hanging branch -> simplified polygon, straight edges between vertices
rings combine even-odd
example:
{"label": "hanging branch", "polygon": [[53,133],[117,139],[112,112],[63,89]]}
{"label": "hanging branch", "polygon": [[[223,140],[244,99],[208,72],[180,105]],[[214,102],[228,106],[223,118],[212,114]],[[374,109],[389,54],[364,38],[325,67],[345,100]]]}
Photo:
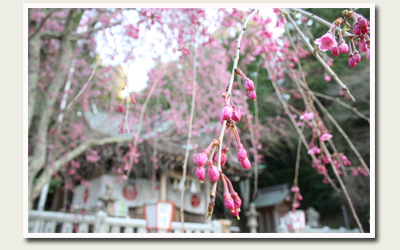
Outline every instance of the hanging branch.
{"label": "hanging branch", "polygon": [[[325,20],[321,18],[314,14],[308,12],[301,9],[293,8],[288,8],[291,10],[295,12],[299,12],[299,13],[303,14],[303,15],[313,19],[314,20],[330,28],[332,24]],[[356,35],[354,34],[348,33],[350,32],[346,32],[342,35],[345,37],[356,37]],[[336,31],[340,32],[340,30],[337,26],[336,29]]]}
{"label": "hanging branch", "polygon": [[[141,128],[143,122],[144,114],[145,112],[149,101],[155,88],[162,77],[165,73],[165,71],[164,69],[162,74],[160,73],[154,82],[149,91],[145,101],[142,107],[139,120],[137,130],[136,128],[136,133],[134,137],[133,146],[133,148],[136,148],[137,144],[138,144],[139,136]],[[128,178],[132,169],[133,161],[135,157],[134,155],[130,158],[129,167],[129,168],[126,175]],[[129,153],[129,149],[127,153],[128,155]],[[127,177],[126,182],[128,179]]]}
{"label": "hanging branch", "polygon": [[281,9],[279,9],[283,15],[284,14],[287,17],[301,37],[303,41],[308,48],[313,54],[325,69],[330,75],[338,84],[343,91],[354,101],[355,101],[355,99],[345,84],[340,80],[336,74],[326,63],[321,57],[314,49],[314,48],[306,38],[304,34],[299,28],[292,18],[289,13]]}
{"label": "hanging branch", "polygon": [[311,91],[313,94],[319,97],[329,100],[333,101],[352,111],[360,117],[365,120],[369,122],[370,122],[370,119],[364,115],[356,108],[351,106],[340,100],[339,99],[339,98],[332,97],[324,94],[312,91]]}
{"label": "hanging branch", "polygon": [[370,173],[369,169],[367,165],[359,152],[352,142],[348,136],[345,132],[337,122],[332,116],[326,109],[318,99],[314,96],[313,97],[314,101],[316,102],[321,109],[327,116],[339,131],[348,143],[349,145],[357,156],[362,165],[368,174]]}
{"label": "hanging branch", "polygon": [[[300,137],[303,143],[308,152],[310,150],[309,146],[302,131],[300,129],[293,117],[293,116],[285,101],[282,96],[282,94],[279,89],[275,80],[271,80],[272,84],[277,95],[279,100],[284,108],[286,113],[291,121],[296,130]],[[264,53],[263,55],[264,61],[266,65],[267,72],[271,77],[273,75],[269,64],[268,59]],[[336,185],[328,175],[326,173],[325,177],[334,189],[338,192],[340,192],[340,188],[339,190]],[[311,154],[313,161],[316,161],[317,159],[314,154]]]}
{"label": "hanging branch", "polygon": [[[182,182],[185,183],[186,177],[187,168],[187,164],[189,156],[189,147],[191,144],[192,131],[192,127],[194,116],[196,93],[196,89],[197,85],[196,80],[196,49],[194,45],[193,51],[194,49],[193,58],[193,84],[192,99],[190,117],[188,135],[184,162],[183,167]],[[180,199],[181,205],[180,209],[181,217],[181,232],[184,232],[184,209],[183,211],[184,202],[183,204],[184,199],[185,185],[183,185],[183,187],[181,191],[181,201]]]}

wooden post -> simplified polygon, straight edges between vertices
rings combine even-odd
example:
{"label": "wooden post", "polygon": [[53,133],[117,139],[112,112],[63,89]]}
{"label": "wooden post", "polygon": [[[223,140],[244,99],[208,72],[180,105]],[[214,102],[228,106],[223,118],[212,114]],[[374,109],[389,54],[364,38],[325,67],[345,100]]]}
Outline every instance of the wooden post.
{"label": "wooden post", "polygon": [[167,197],[167,176],[165,172],[162,172],[160,178],[160,201],[166,201]]}

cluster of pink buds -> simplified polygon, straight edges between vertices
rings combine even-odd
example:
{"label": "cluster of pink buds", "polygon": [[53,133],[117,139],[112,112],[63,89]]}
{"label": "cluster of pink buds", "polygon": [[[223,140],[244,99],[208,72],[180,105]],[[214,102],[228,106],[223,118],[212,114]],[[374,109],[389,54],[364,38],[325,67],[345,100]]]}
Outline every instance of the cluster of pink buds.
{"label": "cluster of pink buds", "polygon": [[295,186],[292,186],[291,191],[292,193],[293,191],[294,195],[292,206],[292,210],[293,212],[298,208],[300,207],[300,203],[299,201],[303,200],[303,198],[301,194],[300,195],[300,190],[298,186],[297,185],[293,185]]}
{"label": "cluster of pink buds", "polygon": [[[219,177],[220,177],[220,173],[217,167],[213,164],[212,159],[213,156],[215,152],[217,146],[219,146],[219,140],[216,139],[208,146],[209,147],[197,155],[197,157],[195,163],[197,165],[196,174],[197,178],[203,183],[205,181],[206,171],[205,167],[207,164],[207,173],[211,181],[215,182],[218,181]],[[211,150],[211,155],[210,153]]]}
{"label": "cluster of pink buds", "polygon": [[251,100],[255,100],[256,98],[256,93],[254,88],[254,84],[252,80],[247,77],[240,69],[236,69],[236,74],[240,75],[244,80],[244,86],[247,91],[247,93],[249,97]]}
{"label": "cluster of pink buds", "polygon": [[242,202],[238,194],[233,188],[232,184],[228,177],[227,177],[223,174],[222,173],[221,177],[224,187],[224,204],[228,211],[239,220],[240,220],[239,213],[241,211],[240,209]]}
{"label": "cluster of pink buds", "polygon": [[[331,50],[332,56],[337,57],[339,53],[346,54],[350,51],[349,56],[349,66],[354,69],[361,60],[361,54],[357,51],[355,41],[357,41],[359,45],[360,52],[366,52],[366,58],[370,61],[370,36],[369,38],[370,26],[369,21],[362,16],[353,11],[344,10],[342,13],[345,19],[339,18],[334,21],[331,26],[328,32],[320,38],[316,39],[315,42],[319,47],[320,50],[323,51]],[[347,21],[350,17],[354,20],[352,29],[355,36],[349,38],[348,46],[343,38],[341,27],[341,25],[349,25]],[[339,43],[336,41],[335,32],[337,26],[339,29]]]}
{"label": "cluster of pink buds", "polygon": [[[207,217],[211,215],[213,211],[215,203],[215,192],[218,179],[221,179],[224,184],[225,189],[224,198],[224,203],[230,213],[239,219],[238,213],[240,212],[241,201],[237,193],[233,189],[232,185],[229,179],[223,174],[222,169],[216,166],[224,166],[227,160],[229,148],[233,137],[234,136],[236,140],[236,146],[238,161],[243,168],[247,170],[251,168],[251,164],[247,156],[247,153],[242,144],[235,123],[240,121],[241,117],[241,111],[233,103],[231,96],[229,92],[225,92],[221,95],[224,101],[224,106],[221,112],[221,124],[226,124],[226,128],[230,133],[227,144],[222,149],[222,141],[215,139],[211,142],[207,148],[197,155],[195,162],[197,166],[196,173],[197,178],[202,182],[205,182],[206,172],[211,181],[214,182],[213,187],[215,187],[211,193],[210,202],[208,206]],[[249,97],[255,99],[254,83],[246,77],[245,80],[245,86],[248,93]],[[221,156],[219,157],[218,153],[214,154],[217,147],[221,150]],[[218,164],[218,160],[220,157],[220,164]],[[228,183],[230,187],[230,192],[227,184]],[[240,70],[236,70],[236,73],[240,72]],[[240,75],[244,75],[242,72]]]}

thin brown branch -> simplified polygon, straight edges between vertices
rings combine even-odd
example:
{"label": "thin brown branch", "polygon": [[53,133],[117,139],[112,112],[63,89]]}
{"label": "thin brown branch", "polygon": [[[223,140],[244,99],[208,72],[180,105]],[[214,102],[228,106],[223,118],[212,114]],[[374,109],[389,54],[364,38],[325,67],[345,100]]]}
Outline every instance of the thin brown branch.
{"label": "thin brown branch", "polygon": [[370,121],[370,119],[364,115],[360,112],[359,113],[358,109],[349,105],[344,102],[343,102],[338,98],[333,97],[320,93],[312,91],[311,91],[313,94],[319,97],[329,100],[333,101],[352,111],[356,114],[363,119],[368,121],[369,123]]}
{"label": "thin brown branch", "polygon": [[361,155],[348,136],[345,132],[332,116],[326,109],[318,99],[314,96],[313,97],[314,101],[315,101],[324,113],[331,121],[339,131],[348,143],[358,158],[364,168],[367,172],[369,175],[369,169],[367,165],[363,159]]}
{"label": "thin brown branch", "polygon": [[[186,177],[187,168],[187,164],[189,156],[189,148],[191,144],[192,132],[192,127],[194,116],[196,97],[196,89],[197,85],[196,78],[196,49],[194,46],[193,51],[194,49],[193,56],[193,84],[192,99],[190,117],[188,135],[184,162],[183,167],[182,182],[185,183]],[[183,185],[183,187],[181,191],[181,199],[180,201],[181,205],[180,209],[181,219],[181,231],[183,234],[184,230],[184,211],[183,207],[184,205],[184,201],[185,185]]]}
{"label": "thin brown branch", "polygon": [[[165,71],[164,69],[162,74],[160,73],[154,82],[150,89],[148,93],[145,101],[142,107],[139,120],[137,130],[136,128],[136,133],[134,137],[133,148],[137,148],[136,147],[138,143],[140,132],[142,126],[144,115],[145,112],[149,101],[155,88],[162,77],[165,73]],[[126,176],[129,177],[130,173],[131,172],[134,159],[134,156],[132,156],[130,160],[129,167]],[[128,180],[128,179],[129,178],[125,179]]]}

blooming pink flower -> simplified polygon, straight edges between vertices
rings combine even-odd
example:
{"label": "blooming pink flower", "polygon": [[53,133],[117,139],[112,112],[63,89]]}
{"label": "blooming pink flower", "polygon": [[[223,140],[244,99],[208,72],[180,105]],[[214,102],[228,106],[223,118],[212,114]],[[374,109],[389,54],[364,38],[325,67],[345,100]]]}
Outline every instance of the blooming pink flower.
{"label": "blooming pink flower", "polygon": [[247,157],[244,159],[246,160],[240,161],[241,166],[245,169],[247,170],[251,168],[251,164]]}
{"label": "blooming pink flower", "polygon": [[325,133],[320,136],[320,141],[326,141],[330,140],[333,136],[331,134]]}
{"label": "blooming pink flower", "polygon": [[311,148],[308,152],[308,154],[311,154],[309,155],[314,154],[320,154],[321,150],[317,147],[315,147],[315,146]]}
{"label": "blooming pink flower", "polygon": [[320,38],[316,39],[315,42],[318,46],[319,44],[319,49],[322,51],[326,51],[331,49],[332,47],[337,46],[337,43],[332,33],[333,32],[328,32]]}
{"label": "blooming pink flower", "polygon": [[339,54],[339,50],[338,46],[335,46],[331,48],[331,52],[334,57],[337,57]]}
{"label": "blooming pink flower", "polygon": [[233,110],[232,109],[229,105],[225,105],[222,111],[222,119],[228,121],[231,119]]}
{"label": "blooming pink flower", "polygon": [[358,176],[359,174],[358,170],[357,169],[353,169],[352,172],[352,176]]}
{"label": "blooming pink flower", "polygon": [[254,85],[253,81],[248,78],[245,78],[244,83],[244,87],[245,87],[248,92],[249,90],[249,92],[254,90]]}
{"label": "blooming pink flower", "polygon": [[300,117],[301,120],[306,120],[304,121],[311,120],[314,118],[314,112],[306,113],[307,112],[303,113]]}
{"label": "blooming pink flower", "polygon": [[370,60],[370,47],[367,47],[366,54],[366,59],[369,60]]}
{"label": "blooming pink flower", "polygon": [[205,168],[203,167],[197,167],[196,172],[196,177],[202,182],[204,182],[205,178]]}
{"label": "blooming pink flower", "polygon": [[218,181],[219,177],[220,177],[220,173],[217,167],[210,162],[209,161],[210,165],[209,163],[207,170],[207,173],[211,181],[215,182]]}
{"label": "blooming pink flower", "polygon": [[348,53],[349,49],[349,48],[345,41],[342,39],[339,44],[339,49],[340,53],[344,54]]}

